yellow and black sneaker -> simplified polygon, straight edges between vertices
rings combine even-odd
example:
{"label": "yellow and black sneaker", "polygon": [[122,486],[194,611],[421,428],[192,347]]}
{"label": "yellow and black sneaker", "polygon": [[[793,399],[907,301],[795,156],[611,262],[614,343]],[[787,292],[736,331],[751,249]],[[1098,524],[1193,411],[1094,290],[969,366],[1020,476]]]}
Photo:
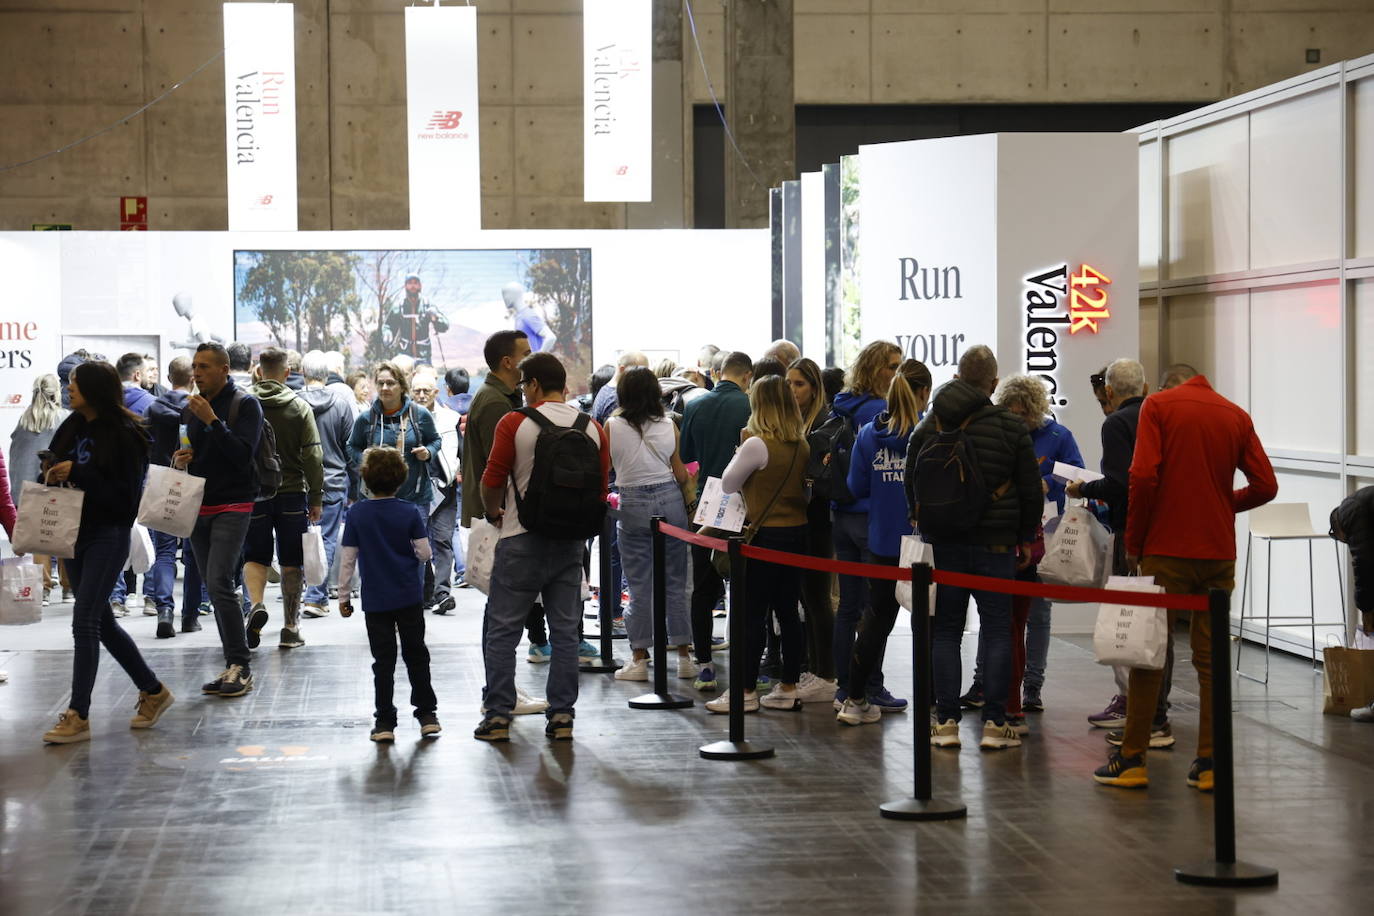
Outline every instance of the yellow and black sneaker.
{"label": "yellow and black sneaker", "polygon": [[1122,757],[1119,752],[1114,752],[1106,764],[1095,771],[1093,777],[1099,784],[1127,788],[1142,788],[1148,786],[1148,775],[1143,755],[1126,758]]}
{"label": "yellow and black sneaker", "polygon": [[1213,758],[1195,758],[1187,776],[1187,785],[1197,789],[1202,792],[1212,792],[1214,787]]}
{"label": "yellow and black sneaker", "polygon": [[487,714],[474,731],[474,739],[490,742],[504,742],[509,740],[510,719],[503,716]]}

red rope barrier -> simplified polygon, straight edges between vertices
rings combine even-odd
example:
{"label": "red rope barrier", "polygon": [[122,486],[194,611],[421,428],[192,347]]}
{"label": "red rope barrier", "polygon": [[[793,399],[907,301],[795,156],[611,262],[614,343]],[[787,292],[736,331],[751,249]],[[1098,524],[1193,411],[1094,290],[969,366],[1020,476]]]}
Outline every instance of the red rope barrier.
{"label": "red rope barrier", "polygon": [[[936,583],[969,589],[1084,603],[1108,603],[1186,611],[1207,611],[1209,607],[1206,595],[1167,594],[1114,589],[1095,589],[1012,580],[936,570],[932,576]],[[744,557],[798,568],[875,579],[911,581],[910,568],[811,557],[743,544],[741,552]],[[713,550],[727,550],[727,541],[709,537],[662,523],[659,530],[671,537]]]}

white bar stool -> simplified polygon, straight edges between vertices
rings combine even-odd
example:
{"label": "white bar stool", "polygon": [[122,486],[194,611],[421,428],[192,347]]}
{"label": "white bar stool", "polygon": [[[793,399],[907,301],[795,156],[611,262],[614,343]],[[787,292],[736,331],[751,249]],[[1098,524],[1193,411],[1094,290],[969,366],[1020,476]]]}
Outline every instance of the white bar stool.
{"label": "white bar stool", "polygon": [[[1344,620],[1320,624],[1315,622],[1315,600],[1313,554],[1312,541],[1328,539],[1329,535],[1313,528],[1308,503],[1270,503],[1250,511],[1246,558],[1246,573],[1242,588],[1241,615],[1236,663],[1237,676],[1267,684],[1269,677],[1270,634],[1273,628],[1309,626],[1311,635],[1314,672],[1318,670],[1317,662],[1320,657],[1315,632],[1317,626],[1347,626]],[[1309,556],[1309,614],[1272,615],[1270,608],[1272,579],[1272,543],[1277,540],[1307,540]],[[1260,620],[1258,615],[1247,616],[1245,612],[1248,588],[1252,574],[1252,546],[1255,539],[1264,540],[1266,548],[1266,606],[1263,618],[1265,625],[1265,662],[1263,678],[1242,671],[1240,663],[1245,640],[1244,629],[1246,620]],[[1341,592],[1342,614],[1345,607],[1343,572],[1338,542],[1333,541],[1338,571],[1337,581]],[[1289,620],[1306,622],[1274,623]]]}

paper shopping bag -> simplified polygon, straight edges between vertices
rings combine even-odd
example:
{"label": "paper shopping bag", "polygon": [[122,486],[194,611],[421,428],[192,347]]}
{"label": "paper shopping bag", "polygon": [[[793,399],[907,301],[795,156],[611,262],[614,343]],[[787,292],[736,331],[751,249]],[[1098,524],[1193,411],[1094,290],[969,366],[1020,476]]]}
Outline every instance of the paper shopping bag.
{"label": "paper shopping bag", "polygon": [[42,614],[42,568],[27,557],[15,557],[0,561],[0,625],[24,625],[40,622]]}
{"label": "paper shopping bag", "polygon": [[[918,535],[904,535],[901,540],[899,560],[898,565],[905,570],[915,564],[928,562],[933,568],[934,562],[933,548]],[[912,581],[897,581],[896,586],[896,599],[901,607],[909,611],[913,610],[914,589]],[[932,580],[928,590],[929,601],[927,611],[931,615],[935,610],[936,586]]]}
{"label": "paper shopping bag", "polygon": [[471,529],[466,560],[465,580],[484,594],[490,594],[491,580],[497,545],[500,539],[500,529],[482,519],[474,518],[471,523]]}
{"label": "paper shopping bag", "polygon": [[130,535],[130,549],[126,567],[137,575],[144,575],[151,569],[155,559],[155,551],[147,528],[141,524],[135,523],[132,527]]}
{"label": "paper shopping bag", "polygon": [[84,493],[72,487],[50,487],[26,480],[21,489],[21,504],[10,544],[16,553],[44,555],[70,559],[75,556],[75,545],[79,532]]}
{"label": "paper shopping bag", "polygon": [[149,469],[146,483],[139,504],[137,521],[149,528],[180,538],[190,537],[196,524],[204,493],[204,479],[170,467],[151,465]]}
{"label": "paper shopping bag", "polygon": [[1324,670],[1323,675],[1323,714],[1343,716],[1348,716],[1351,710],[1374,703],[1374,650],[1331,646],[1323,649]]}
{"label": "paper shopping bag", "polygon": [[1078,505],[1067,508],[1055,527],[1047,525],[1045,529],[1045,556],[1040,562],[1038,571],[1042,581],[1053,584],[1092,588],[1100,588],[1110,572],[1111,535],[1086,506]]}
{"label": "paper shopping bag", "polygon": [[312,587],[322,586],[328,579],[329,565],[326,558],[325,546],[321,528],[316,525],[310,525],[302,536],[303,542],[303,572],[305,584]]}
{"label": "paper shopping bag", "polygon": [[[1093,637],[1094,653],[1099,664],[1158,670],[1164,667],[1170,635],[1167,609],[1105,603],[1100,606]],[[1109,577],[1107,588],[1155,593],[1163,593],[1163,587],[1155,585],[1151,577],[1123,577]]]}

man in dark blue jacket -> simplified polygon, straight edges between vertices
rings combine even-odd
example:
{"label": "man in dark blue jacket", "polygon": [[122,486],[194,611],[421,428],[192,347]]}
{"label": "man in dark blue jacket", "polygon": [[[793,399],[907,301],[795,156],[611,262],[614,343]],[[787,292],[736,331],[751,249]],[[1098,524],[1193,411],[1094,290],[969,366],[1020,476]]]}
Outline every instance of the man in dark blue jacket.
{"label": "man in dark blue jacket", "polygon": [[200,516],[191,537],[193,551],[212,602],[226,662],[226,670],[202,687],[204,694],[232,697],[244,695],[253,688],[246,628],[234,580],[258,489],[254,460],[264,421],[262,409],[257,399],[231,381],[228,354],[220,343],[199,344],[192,362],[192,374],[199,393],[188,397],[186,412],[187,435],[191,445],[174,453],[173,463],[206,480]]}

